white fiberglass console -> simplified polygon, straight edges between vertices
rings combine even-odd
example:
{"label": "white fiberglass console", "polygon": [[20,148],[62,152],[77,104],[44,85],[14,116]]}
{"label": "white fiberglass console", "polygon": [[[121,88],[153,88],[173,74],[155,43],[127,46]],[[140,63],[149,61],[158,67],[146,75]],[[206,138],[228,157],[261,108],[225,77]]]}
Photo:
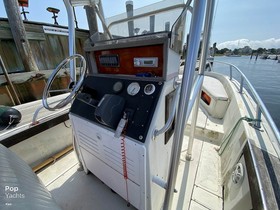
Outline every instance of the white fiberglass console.
{"label": "white fiberglass console", "polygon": [[78,154],[86,172],[90,171],[113,190],[138,209],[160,209],[163,204],[165,190],[159,183],[167,181],[169,166],[174,124],[164,133],[154,138],[154,130],[162,128],[168,119],[175,89],[174,84],[178,71],[180,58],[179,54],[170,48],[170,34],[165,32],[149,35],[99,42],[85,48],[89,67],[89,74],[85,80],[81,91],[76,98],[71,107],[70,116],[73,125]]}

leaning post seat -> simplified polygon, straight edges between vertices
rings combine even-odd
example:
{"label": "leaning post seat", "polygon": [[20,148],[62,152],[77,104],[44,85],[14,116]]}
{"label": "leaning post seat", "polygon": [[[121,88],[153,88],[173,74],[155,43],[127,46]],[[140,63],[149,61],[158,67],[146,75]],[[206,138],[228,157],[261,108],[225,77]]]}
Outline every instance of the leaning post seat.
{"label": "leaning post seat", "polygon": [[15,210],[19,209],[20,210],[61,210],[52,197],[50,193],[46,188],[41,182],[37,176],[27,164],[15,154],[1,144],[0,145],[0,209]]}

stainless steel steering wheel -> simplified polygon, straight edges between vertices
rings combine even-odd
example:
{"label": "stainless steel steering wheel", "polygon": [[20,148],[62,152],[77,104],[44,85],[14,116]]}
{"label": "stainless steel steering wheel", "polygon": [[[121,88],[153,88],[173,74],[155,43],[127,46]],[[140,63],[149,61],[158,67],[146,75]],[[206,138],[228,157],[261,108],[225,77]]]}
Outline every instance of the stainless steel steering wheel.
{"label": "stainless steel steering wheel", "polygon": [[[49,78],[46,85],[43,93],[42,102],[44,107],[49,110],[53,111],[64,107],[74,99],[78,92],[82,84],[87,70],[85,58],[81,55],[79,54],[75,54],[71,56],[70,56],[61,62],[53,72]],[[76,63],[79,64],[80,73],[78,81],[77,80],[77,75],[75,79],[76,80],[71,79],[67,89],[61,90],[51,90],[51,87],[54,81],[60,70],[65,69],[68,64],[69,64],[71,60],[76,60]],[[64,98],[54,102],[50,103],[48,101],[49,94],[53,92],[69,92],[69,94]],[[74,83],[70,82],[74,80]]]}

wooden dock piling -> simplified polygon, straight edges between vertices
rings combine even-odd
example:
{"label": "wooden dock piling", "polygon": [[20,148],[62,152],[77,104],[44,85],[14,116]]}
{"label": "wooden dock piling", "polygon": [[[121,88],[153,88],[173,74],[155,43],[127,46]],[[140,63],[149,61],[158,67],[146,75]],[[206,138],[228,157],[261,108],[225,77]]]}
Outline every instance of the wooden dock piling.
{"label": "wooden dock piling", "polygon": [[26,34],[24,26],[19,9],[19,5],[17,0],[3,0],[8,18],[9,23],[14,40],[15,43],[18,51],[22,59],[23,64],[25,69],[25,71],[37,71],[39,70],[36,63],[31,50],[29,42],[26,36]]}

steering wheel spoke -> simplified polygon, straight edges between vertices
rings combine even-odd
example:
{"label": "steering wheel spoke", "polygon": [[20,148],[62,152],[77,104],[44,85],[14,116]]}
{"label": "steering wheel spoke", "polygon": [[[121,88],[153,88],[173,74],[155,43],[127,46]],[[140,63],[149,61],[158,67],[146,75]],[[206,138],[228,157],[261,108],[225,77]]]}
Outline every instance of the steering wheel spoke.
{"label": "steering wheel spoke", "polygon": [[[78,54],[77,54],[70,56],[62,61],[53,72],[49,78],[46,86],[45,87],[43,94],[42,101],[44,107],[49,110],[54,110],[59,109],[64,107],[68,104],[74,99],[78,92],[83,82],[86,72],[87,68],[86,66],[86,62],[83,56]],[[79,64],[78,69],[79,67],[79,78],[77,81],[77,75],[76,73],[76,78],[70,78],[69,85],[68,83],[68,88],[64,89],[58,89],[53,84],[56,78],[59,74],[59,72],[63,70],[63,73],[66,74],[70,71],[68,67],[70,62],[76,60],[78,61],[75,63]],[[52,93],[70,93],[66,97],[54,104],[48,102],[48,98],[51,94]]]}

